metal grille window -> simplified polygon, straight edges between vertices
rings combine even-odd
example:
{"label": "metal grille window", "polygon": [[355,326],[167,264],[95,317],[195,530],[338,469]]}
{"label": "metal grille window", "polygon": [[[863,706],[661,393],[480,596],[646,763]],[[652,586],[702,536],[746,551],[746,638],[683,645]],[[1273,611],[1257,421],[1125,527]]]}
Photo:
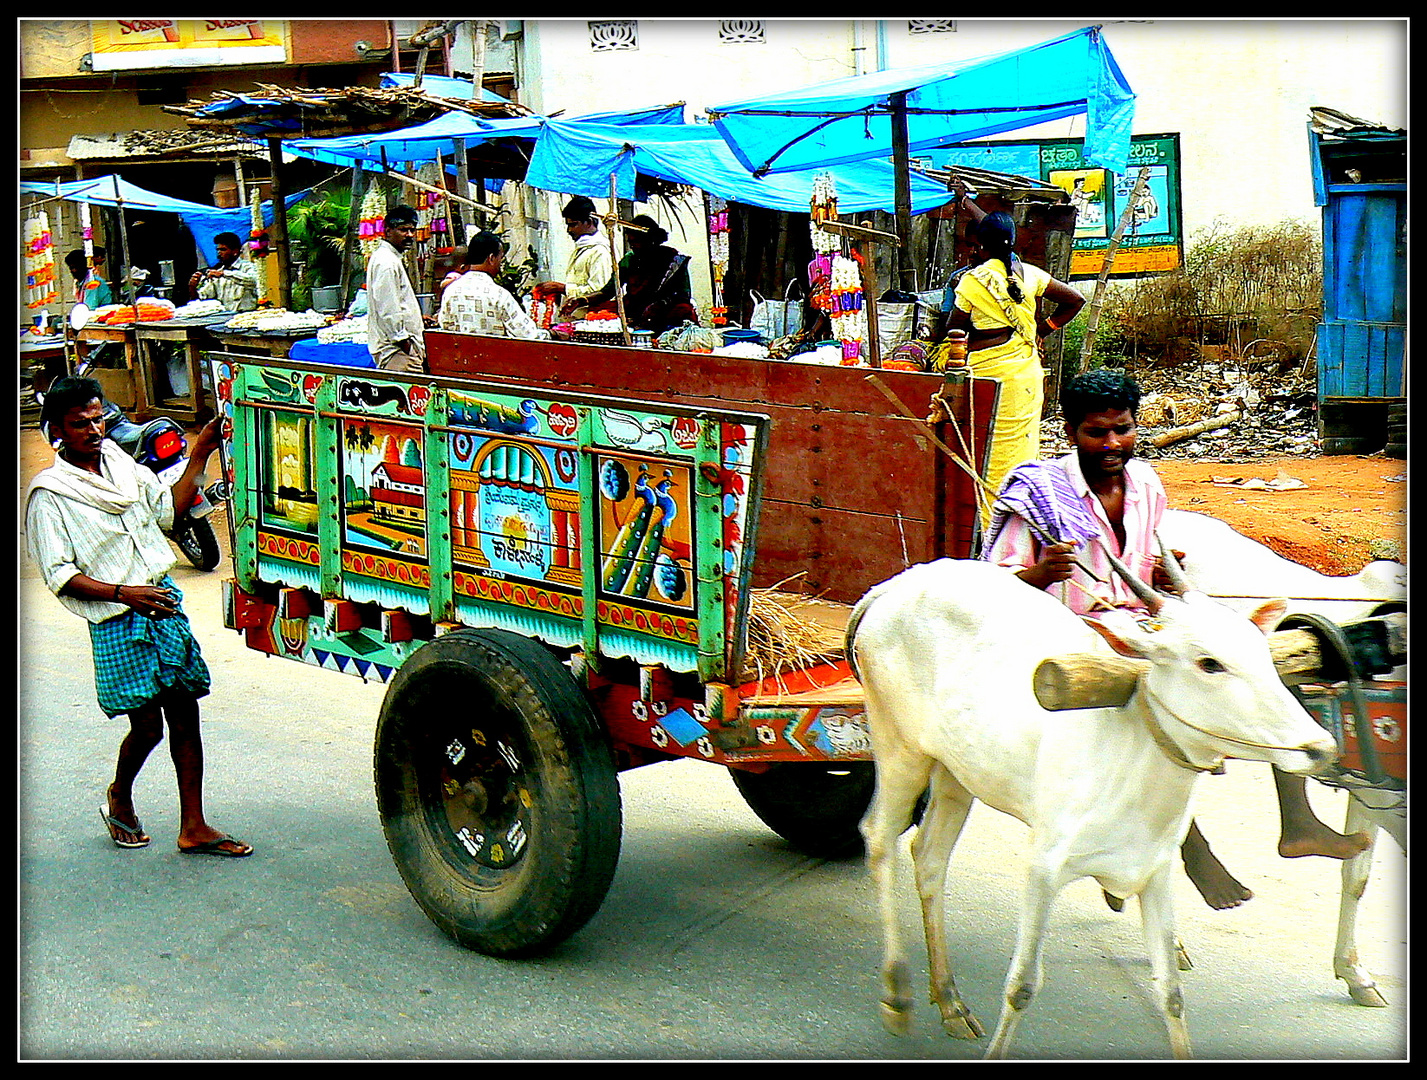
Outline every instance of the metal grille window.
{"label": "metal grille window", "polygon": [[914,34],[945,33],[956,32],[957,26],[957,21],[953,19],[908,19],[908,25],[909,33]]}
{"label": "metal grille window", "polygon": [[588,23],[591,48],[594,52],[638,50],[637,20],[611,20],[609,21],[592,21]]}
{"label": "metal grille window", "polygon": [[749,19],[726,19],[719,22],[719,37],[720,43],[742,44],[766,42],[766,24],[765,20]]}

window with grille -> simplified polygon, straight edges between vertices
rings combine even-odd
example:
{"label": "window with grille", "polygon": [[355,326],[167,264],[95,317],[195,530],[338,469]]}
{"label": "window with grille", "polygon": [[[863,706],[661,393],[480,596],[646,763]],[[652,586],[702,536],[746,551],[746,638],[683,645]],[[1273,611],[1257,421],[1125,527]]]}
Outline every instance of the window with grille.
{"label": "window with grille", "polygon": [[908,25],[909,33],[914,34],[944,33],[955,32],[957,28],[957,21],[953,19],[908,19]]}
{"label": "window with grille", "polygon": [[719,43],[737,44],[762,43],[766,41],[766,24],[765,20],[749,19],[726,19],[719,22]]}
{"label": "window with grille", "polygon": [[638,50],[637,20],[610,20],[608,21],[592,21],[588,23],[591,49],[596,52]]}

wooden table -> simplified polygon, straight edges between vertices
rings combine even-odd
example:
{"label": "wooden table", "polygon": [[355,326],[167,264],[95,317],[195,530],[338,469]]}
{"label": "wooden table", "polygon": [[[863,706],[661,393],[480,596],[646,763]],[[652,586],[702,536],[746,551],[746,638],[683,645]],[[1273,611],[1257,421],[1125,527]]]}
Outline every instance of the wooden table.
{"label": "wooden table", "polygon": [[[204,407],[206,394],[202,383],[203,353],[211,345],[208,325],[201,323],[158,322],[138,324],[135,332],[141,378],[152,415],[168,416],[182,423],[196,423]],[[189,387],[187,394],[175,394],[170,384],[163,350],[153,347],[163,343],[179,345],[187,367]]]}
{"label": "wooden table", "polygon": [[[219,330],[211,330],[209,335],[221,349],[239,352],[256,353],[277,358],[286,359],[295,341],[302,338],[289,336],[280,336]],[[317,337],[315,327],[306,337]]]}
{"label": "wooden table", "polygon": [[75,343],[77,362],[82,361],[90,350],[104,343],[123,344],[123,364],[118,367],[105,366],[91,368],[89,376],[99,381],[107,398],[127,411],[137,420],[147,419],[151,415],[147,384],[140,374],[135,324],[96,325],[92,324],[77,332]]}

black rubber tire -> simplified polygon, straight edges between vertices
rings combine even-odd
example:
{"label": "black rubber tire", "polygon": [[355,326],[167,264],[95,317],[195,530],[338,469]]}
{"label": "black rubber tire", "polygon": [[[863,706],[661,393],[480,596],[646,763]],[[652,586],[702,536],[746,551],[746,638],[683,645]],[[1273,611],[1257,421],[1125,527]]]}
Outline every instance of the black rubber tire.
{"label": "black rubber tire", "polygon": [[863,843],[858,827],[870,803],[875,787],[875,767],[871,761],[853,761],[841,763],[813,762],[778,762],[761,773],[730,767],[731,777],[746,803],[766,825],[800,851],[813,856],[830,859],[862,855]]}
{"label": "black rubber tire", "polygon": [[204,571],[211,571],[219,565],[222,556],[217,536],[208,517],[196,519],[190,519],[173,534],[172,540],[190,563],[198,569]]}
{"label": "black rubber tire", "polygon": [[492,956],[515,957],[546,951],[581,928],[601,906],[616,869],[622,832],[620,793],[613,754],[607,736],[584,693],[554,653],[536,641],[502,630],[460,629],[433,639],[415,652],[394,676],[383,703],[375,739],[374,768],[378,807],[389,849],[401,876],[420,907],[441,930],[466,947]]}

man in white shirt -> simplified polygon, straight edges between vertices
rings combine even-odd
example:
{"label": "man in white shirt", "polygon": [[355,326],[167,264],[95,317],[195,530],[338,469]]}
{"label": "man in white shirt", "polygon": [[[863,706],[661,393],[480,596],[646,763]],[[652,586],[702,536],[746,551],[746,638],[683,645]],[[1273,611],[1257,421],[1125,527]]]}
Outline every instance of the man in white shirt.
{"label": "man in white shirt", "polygon": [[567,203],[562,211],[566,231],[575,245],[569,256],[563,280],[543,283],[541,288],[548,293],[562,297],[560,317],[578,319],[587,314],[590,298],[608,284],[613,273],[614,261],[607,242],[599,236],[598,220],[593,202],[586,197],[576,196]]}
{"label": "man in white shirt", "polygon": [[190,290],[198,299],[219,300],[225,310],[240,312],[254,310],[258,304],[258,268],[254,262],[242,257],[242,242],[235,232],[221,232],[213,238],[218,257],[218,267],[197,270],[189,281]]}
{"label": "man in white shirt", "polygon": [[132,807],[132,785],[148,756],[162,739],[166,721],[178,784],[181,815],[177,843],[180,852],[242,858],[252,853],[252,847],[213,828],[205,819],[202,802],[203,758],[197,699],[208,693],[210,674],[181,607],[181,594],[167,573],[175,559],[162,530],[192,505],[206,464],[221,438],[216,417],[195,437],[184,472],[170,489],[106,437],[102,390],[95,380],[69,376],[57,380],[46,397],[43,414],[51,436],[61,443],[53,465],[37,475],[27,495],[25,525],[29,551],[51,592],[89,624],[98,704],[110,718],[127,713],[131,727],[120,747],[115,776],[99,812],[111,841],[120,848],[141,848],[151,843]]}
{"label": "man in white shirt", "polygon": [[468,244],[467,271],[444,291],[438,322],[442,329],[465,333],[520,338],[530,340],[549,339],[551,334],[536,325],[511,292],[494,280],[503,262],[504,246],[499,237],[483,231],[471,238]]}
{"label": "man in white shirt", "polygon": [[378,367],[384,370],[419,373],[425,371],[424,322],[412,283],[402,256],[415,240],[418,219],[415,209],[399,204],[389,212],[384,221],[384,238],[369,258],[366,269],[366,290],[368,298],[367,334],[369,351]]}

